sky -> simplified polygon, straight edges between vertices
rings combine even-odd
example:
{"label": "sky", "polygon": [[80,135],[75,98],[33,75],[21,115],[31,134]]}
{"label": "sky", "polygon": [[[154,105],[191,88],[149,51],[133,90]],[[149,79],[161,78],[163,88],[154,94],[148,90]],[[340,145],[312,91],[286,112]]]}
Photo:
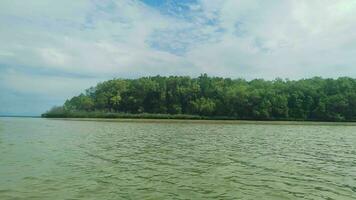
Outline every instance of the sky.
{"label": "sky", "polygon": [[67,99],[102,81],[114,78],[134,78],[153,75],[187,75],[195,77],[202,73],[214,76],[251,79],[256,78],[274,79],[278,77],[282,78],[297,79],[318,76],[335,78],[342,76],[356,77],[356,1],[352,0],[169,0],[65,0],[58,1],[47,0],[0,0],[0,115],[39,115],[55,105],[61,105]]}

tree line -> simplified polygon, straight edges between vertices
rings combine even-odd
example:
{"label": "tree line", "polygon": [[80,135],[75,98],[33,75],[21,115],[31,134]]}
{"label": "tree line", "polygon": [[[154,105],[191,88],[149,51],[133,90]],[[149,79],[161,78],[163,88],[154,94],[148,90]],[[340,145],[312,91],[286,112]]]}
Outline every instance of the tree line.
{"label": "tree line", "polygon": [[276,120],[309,120],[332,121],[356,121],[356,79],[345,77],[334,79],[316,77],[308,79],[295,80],[281,79],[270,80],[256,79],[252,80],[211,77],[203,74],[196,78],[185,76],[172,76],[166,77],[160,76],[146,77],[135,79],[114,79],[100,83],[88,89],[83,93],[66,101],[63,106],[53,108],[42,116],[48,117],[55,116],[65,116],[77,112],[88,112],[140,114],[144,113],[151,114],[188,115],[211,117],[221,116],[233,119]]}

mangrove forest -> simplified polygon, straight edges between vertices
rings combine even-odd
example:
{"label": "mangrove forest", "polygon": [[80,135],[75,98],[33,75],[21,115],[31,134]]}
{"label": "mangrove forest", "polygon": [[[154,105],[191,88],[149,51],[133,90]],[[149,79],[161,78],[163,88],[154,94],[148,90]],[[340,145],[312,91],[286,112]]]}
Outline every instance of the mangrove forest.
{"label": "mangrove forest", "polygon": [[325,121],[356,121],[356,79],[345,77],[335,79],[316,77],[308,79],[295,80],[281,79],[270,80],[256,79],[252,80],[211,77],[203,74],[196,78],[192,78],[188,76],[173,76],[165,77],[161,76],[145,77],[134,79],[115,79],[99,83],[94,87],[89,88],[83,93],[68,100],[61,106],[53,108],[41,116],[46,117],[97,117],[118,118],[122,117],[133,118],[171,118],[194,119],[233,119],[256,120],[302,120]]}

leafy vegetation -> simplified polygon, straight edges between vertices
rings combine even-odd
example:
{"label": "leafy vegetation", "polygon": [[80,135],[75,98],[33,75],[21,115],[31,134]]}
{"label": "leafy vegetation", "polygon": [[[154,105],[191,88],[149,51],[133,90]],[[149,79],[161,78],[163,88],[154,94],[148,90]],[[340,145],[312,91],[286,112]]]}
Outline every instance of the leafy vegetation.
{"label": "leafy vegetation", "polygon": [[307,120],[330,121],[356,121],[356,79],[346,77],[335,79],[325,79],[318,77],[294,81],[278,79],[271,81],[260,79],[251,80],[210,77],[204,74],[196,78],[192,78],[184,76],[174,76],[166,77],[158,76],[135,79],[115,79],[100,83],[95,87],[89,88],[85,92],[66,101],[63,106],[53,108],[42,116],[45,117],[94,117],[117,118],[167,118],[190,119],[243,119],[266,120]]}

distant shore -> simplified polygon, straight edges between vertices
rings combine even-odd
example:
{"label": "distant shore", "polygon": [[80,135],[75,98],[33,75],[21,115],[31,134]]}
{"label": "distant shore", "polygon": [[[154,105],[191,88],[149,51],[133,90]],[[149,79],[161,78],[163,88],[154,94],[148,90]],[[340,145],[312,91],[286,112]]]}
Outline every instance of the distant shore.
{"label": "distant shore", "polygon": [[236,125],[290,125],[321,126],[356,126],[356,122],[337,122],[315,121],[280,121],[276,120],[272,121],[244,120],[215,120],[211,119],[207,120],[203,119],[166,119],[132,118],[45,118],[43,119],[53,120],[76,121],[99,122],[107,122],[130,123],[151,123],[174,124],[205,124],[209,125],[214,124],[219,125],[217,124]]}
{"label": "distant shore", "polygon": [[37,115],[38,116],[33,115],[35,116],[23,115],[0,115],[0,119],[1,117],[4,118],[41,118],[41,116]]}
{"label": "distant shore", "polygon": [[225,117],[212,117],[195,115],[179,114],[163,114],[143,113],[137,114],[127,113],[123,113],[101,112],[89,112],[79,111],[77,112],[68,112],[50,113],[41,114],[43,115],[40,117],[47,118],[100,118],[115,119],[119,118],[124,119],[175,119],[180,120],[178,119],[200,120],[233,120],[237,118]]}
{"label": "distant shore", "polygon": [[224,116],[201,116],[197,115],[175,114],[164,114],[142,113],[138,114],[124,113],[87,112],[64,112],[62,113],[48,113],[42,114],[41,118],[61,119],[93,121],[97,120],[116,121],[130,121],[134,120],[147,121],[155,121],[159,120],[172,121],[193,121],[200,122],[204,121],[208,122],[217,121],[227,123],[261,123],[276,124],[280,123],[287,124],[293,124],[318,123],[327,123],[327,124],[335,122],[349,124],[356,121],[333,121],[313,120],[291,119],[246,119],[236,118]]}

